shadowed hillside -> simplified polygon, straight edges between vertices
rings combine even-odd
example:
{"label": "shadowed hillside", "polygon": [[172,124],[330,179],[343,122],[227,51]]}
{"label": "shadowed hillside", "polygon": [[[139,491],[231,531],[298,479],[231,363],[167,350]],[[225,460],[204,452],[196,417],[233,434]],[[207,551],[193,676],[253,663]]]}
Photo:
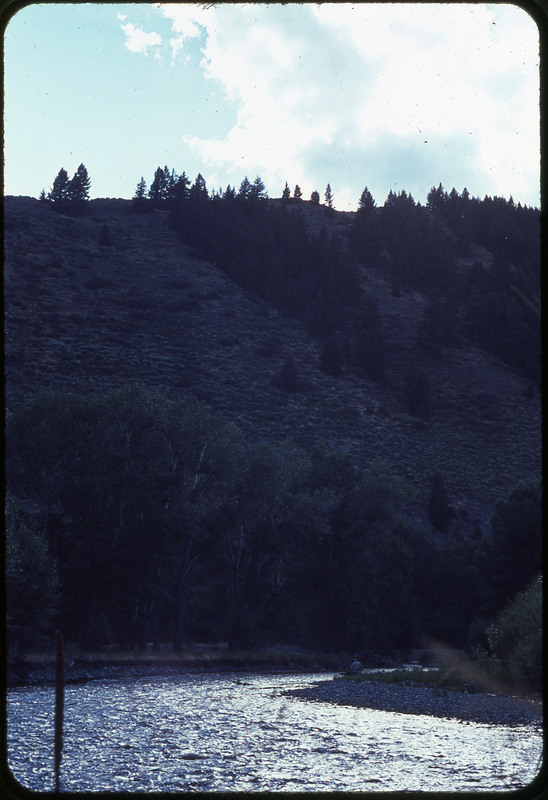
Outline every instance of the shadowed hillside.
{"label": "shadowed hillside", "polygon": [[[379,269],[361,267],[362,288],[377,304],[385,354],[384,376],[378,382],[346,363],[337,377],[320,368],[322,340],[309,334],[306,324],[237,285],[216,266],[195,258],[168,224],[168,212],[159,209],[147,214],[133,214],[130,200],[91,200],[86,217],[64,217],[32,198],[8,197],[5,202],[6,403],[10,409],[45,386],[80,392],[115,387],[138,381],[174,396],[188,391],[256,440],[280,441],[288,436],[308,448],[322,440],[352,455],[360,465],[382,456],[417,491],[409,512],[425,521],[432,475],[441,473],[464,532],[488,520],[495,500],[517,482],[540,471],[540,398],[528,380],[479,347],[462,341],[444,349],[441,358],[429,359],[418,349],[417,334],[428,300],[419,290],[394,292],[393,280]],[[410,365],[417,356],[430,384],[431,409],[426,419],[408,414],[403,388]],[[301,203],[308,229],[318,232],[322,227],[348,235],[355,215]],[[289,355],[295,360],[299,389],[288,393],[280,384],[280,371]],[[455,258],[454,270],[470,270],[473,258]],[[475,253],[488,262],[489,252],[476,246]]]}

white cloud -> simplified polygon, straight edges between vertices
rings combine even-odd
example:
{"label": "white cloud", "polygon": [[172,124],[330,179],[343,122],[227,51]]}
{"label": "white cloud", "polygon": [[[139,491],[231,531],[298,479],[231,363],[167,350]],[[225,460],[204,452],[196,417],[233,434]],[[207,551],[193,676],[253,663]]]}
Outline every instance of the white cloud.
{"label": "white cloud", "polygon": [[[385,173],[394,161],[402,171],[394,180],[418,197],[439,181],[460,187],[477,185],[478,193],[513,194],[524,202],[538,202],[539,145],[538,122],[538,33],[532,20],[519,8],[509,5],[443,4],[229,4],[208,7],[186,4],[160,5],[160,12],[171,21],[173,37],[169,42],[174,56],[192,39],[200,39],[204,76],[238,108],[233,126],[204,137],[187,134],[184,140],[213,172],[260,174],[274,192],[287,181],[301,184],[305,197],[312,189],[340,182],[339,206],[367,180],[367,165],[378,175],[381,171],[371,156],[386,160]],[[404,155],[420,153],[421,175]],[[135,48],[143,39],[130,29]],[[415,185],[406,185],[406,177],[414,179]],[[350,205],[355,208],[359,192]]]}
{"label": "white cloud", "polygon": [[160,4],[155,4],[167,18],[171,20],[172,24],[173,35],[169,42],[173,59],[175,59],[184,48],[186,42],[192,39],[201,37],[206,28],[206,22],[208,18],[207,10],[201,6],[190,4]]}
{"label": "white cloud", "polygon": [[146,32],[141,28],[136,26],[130,22],[125,23],[126,15],[119,14],[118,17],[122,23],[121,27],[126,36],[125,46],[130,52],[148,55],[150,48],[162,45],[162,39],[161,35],[155,32]]}

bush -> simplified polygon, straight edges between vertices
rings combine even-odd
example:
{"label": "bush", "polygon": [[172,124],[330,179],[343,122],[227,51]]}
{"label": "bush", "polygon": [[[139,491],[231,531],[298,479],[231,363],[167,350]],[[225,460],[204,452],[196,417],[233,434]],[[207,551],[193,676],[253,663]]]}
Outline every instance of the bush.
{"label": "bush", "polygon": [[342,368],[342,357],[340,345],[338,341],[335,337],[331,337],[326,339],[323,345],[320,357],[320,366],[323,371],[330,375],[337,377],[341,374]]}
{"label": "bush", "polygon": [[540,574],[527,589],[517,594],[495,622],[486,631],[492,661],[502,677],[516,687],[538,691],[542,690],[542,577]]}
{"label": "bush", "polygon": [[447,531],[452,520],[455,516],[454,509],[450,506],[449,497],[442,477],[438,472],[432,477],[431,494],[429,504],[429,519],[434,528],[443,532]]}
{"label": "bush", "polygon": [[377,381],[381,380],[384,375],[385,369],[385,362],[384,343],[381,334],[377,328],[362,331],[355,343],[354,350],[354,358],[357,365],[362,368],[370,379]]}
{"label": "bush", "polygon": [[294,359],[292,356],[288,356],[281,369],[280,376],[280,384],[283,389],[288,392],[292,392],[297,390],[299,380],[297,367]]}
{"label": "bush", "polygon": [[109,226],[105,221],[101,229],[99,242],[102,247],[111,246],[113,243],[112,235]]}
{"label": "bush", "polygon": [[407,410],[410,415],[424,419],[429,415],[430,407],[430,383],[425,373],[418,364],[415,362],[410,365],[405,379],[404,390],[404,394]]}

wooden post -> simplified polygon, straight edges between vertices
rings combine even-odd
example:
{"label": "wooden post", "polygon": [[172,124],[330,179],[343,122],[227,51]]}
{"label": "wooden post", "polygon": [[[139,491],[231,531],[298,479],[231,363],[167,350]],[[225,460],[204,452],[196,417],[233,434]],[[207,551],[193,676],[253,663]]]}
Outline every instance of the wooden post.
{"label": "wooden post", "polygon": [[60,772],[60,767],[62,754],[63,740],[64,691],[64,664],[63,639],[60,632],[56,631],[55,635],[56,649],[55,693],[55,710],[54,733],[54,763],[55,785],[55,792],[59,794]]}

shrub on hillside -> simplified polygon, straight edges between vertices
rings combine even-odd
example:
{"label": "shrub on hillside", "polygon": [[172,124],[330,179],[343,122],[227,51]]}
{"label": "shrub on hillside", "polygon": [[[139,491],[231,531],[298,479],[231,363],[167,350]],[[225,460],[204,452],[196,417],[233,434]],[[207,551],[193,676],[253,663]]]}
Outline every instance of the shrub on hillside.
{"label": "shrub on hillside", "polygon": [[521,689],[542,691],[542,576],[538,575],[525,591],[518,593],[496,620],[486,631],[489,649],[487,654],[489,667],[500,677]]}
{"label": "shrub on hillside", "polygon": [[413,416],[425,419],[429,415],[430,409],[430,384],[426,375],[420,366],[414,361],[410,366],[406,375],[404,386],[404,396],[408,413]]}
{"label": "shrub on hillside", "polygon": [[440,473],[436,473],[432,478],[431,487],[431,494],[428,508],[430,521],[434,528],[443,532],[447,531],[452,520],[455,516],[455,512],[450,503],[448,493],[442,477]]}
{"label": "shrub on hillside", "polygon": [[342,368],[342,359],[341,348],[338,340],[334,337],[329,337],[324,342],[320,356],[320,366],[323,371],[330,375],[337,377],[341,374]]}
{"label": "shrub on hillside", "polygon": [[288,392],[293,392],[297,390],[299,381],[298,372],[294,358],[290,355],[283,364],[280,373],[280,384],[283,389]]}

